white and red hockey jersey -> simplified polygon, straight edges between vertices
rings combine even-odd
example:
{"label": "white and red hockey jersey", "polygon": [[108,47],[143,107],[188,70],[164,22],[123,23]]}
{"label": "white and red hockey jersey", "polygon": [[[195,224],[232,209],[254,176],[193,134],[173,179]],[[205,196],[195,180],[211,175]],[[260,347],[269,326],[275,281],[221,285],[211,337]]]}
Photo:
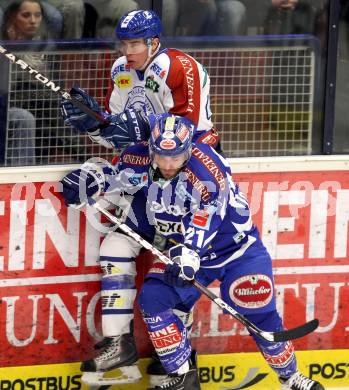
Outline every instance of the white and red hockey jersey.
{"label": "white and red hockey jersey", "polygon": [[203,66],[192,57],[182,51],[170,48],[161,50],[152,60],[144,71],[138,71],[130,68],[127,64],[127,60],[125,56],[118,58],[112,66],[111,75],[113,85],[107,98],[106,105],[107,110],[113,114],[121,113],[127,108],[142,108],[148,114],[159,114],[167,112],[186,117],[196,125],[198,131],[207,131],[212,129],[210,103],[209,98],[210,80],[207,72]]}

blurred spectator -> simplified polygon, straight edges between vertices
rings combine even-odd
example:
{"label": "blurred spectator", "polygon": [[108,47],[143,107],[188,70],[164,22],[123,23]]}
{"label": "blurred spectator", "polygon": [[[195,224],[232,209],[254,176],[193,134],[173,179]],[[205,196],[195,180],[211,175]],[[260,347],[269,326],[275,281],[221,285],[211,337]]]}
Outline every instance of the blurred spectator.
{"label": "blurred spectator", "polygon": [[247,14],[248,24],[262,29],[261,33],[277,35],[284,34],[313,34],[317,35],[325,26],[326,22],[323,18],[325,14],[327,0],[242,0],[247,9]]}
{"label": "blurred spectator", "polygon": [[[49,162],[46,158],[51,149],[62,144],[64,140],[55,133],[60,119],[58,106],[54,104],[53,93],[36,80],[29,72],[16,67],[12,70],[10,102],[16,101],[16,108],[9,115],[8,138],[12,145],[16,145],[16,149],[21,144],[23,149],[36,147],[36,158],[41,157],[40,162]],[[4,39],[33,41],[44,40],[50,36],[51,31],[46,28],[44,10],[41,2],[37,0],[16,0],[11,2],[4,11],[4,23],[2,27],[2,35]],[[24,53],[16,54],[34,69],[41,72],[48,78],[53,80],[57,79],[55,72],[59,68],[60,64],[52,58],[52,54],[48,54],[51,44],[49,40],[39,52],[33,45],[32,51],[26,49]],[[36,127],[32,125],[34,120],[30,113],[34,114]],[[28,110],[30,115],[24,115],[24,110]],[[16,155],[16,150],[11,149],[12,155]],[[21,149],[17,153],[25,153]],[[33,153],[28,150],[29,155]]]}
{"label": "blurred spectator", "polygon": [[265,25],[265,34],[309,34],[314,33],[317,25],[317,19],[322,8],[322,0],[271,0],[271,6],[267,15]]}
{"label": "blurred spectator", "polygon": [[[115,28],[119,19],[121,18],[121,16],[130,11],[138,9],[138,4],[133,0],[84,0],[89,7],[93,7],[94,13],[98,16],[96,21],[92,18],[86,21],[88,23],[95,23],[95,36],[98,38],[109,38],[115,34]],[[89,28],[93,29],[92,27]]]}
{"label": "blurred spectator", "polygon": [[62,17],[59,11],[51,5],[47,3],[42,3],[37,0],[13,0],[9,2],[8,1],[0,0],[0,5],[2,6],[3,16],[3,22],[1,26],[1,38],[7,40],[43,40],[59,38],[62,32]]}
{"label": "blurred spectator", "polygon": [[246,34],[246,8],[244,4],[240,1],[234,0],[216,0],[217,10],[217,18],[216,35],[242,35]]}
{"label": "blurred spectator", "polygon": [[35,121],[35,117],[27,110],[21,108],[13,107],[8,109],[8,126],[7,143],[6,147],[7,151],[6,156],[6,166],[12,166],[35,165]]}
{"label": "blurred spectator", "polygon": [[[63,29],[62,38],[69,39],[79,39],[82,37],[85,20],[85,6],[83,0],[46,0],[49,4],[53,6],[60,11],[63,17]],[[46,12],[47,15],[51,17],[51,13]]]}
{"label": "blurred spectator", "polygon": [[246,10],[244,4],[237,0],[163,0],[163,12],[162,17],[164,28],[164,35],[169,36],[181,35],[188,36],[213,35],[240,35],[245,33],[245,19]]}

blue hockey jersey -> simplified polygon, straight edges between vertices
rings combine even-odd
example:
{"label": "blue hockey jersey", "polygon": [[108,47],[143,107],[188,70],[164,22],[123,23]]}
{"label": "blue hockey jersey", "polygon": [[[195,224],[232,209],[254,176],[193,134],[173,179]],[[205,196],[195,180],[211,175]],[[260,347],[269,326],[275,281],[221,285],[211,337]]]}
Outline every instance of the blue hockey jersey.
{"label": "blue hockey jersey", "polygon": [[[197,252],[201,259],[201,268],[219,268],[242,256],[251,245],[258,240],[258,232],[252,221],[248,204],[246,198],[232,178],[232,173],[227,161],[210,146],[200,143],[194,144],[191,157],[176,177],[169,180],[162,178],[157,168],[153,167],[149,154],[149,147],[147,142],[142,142],[126,148],[121,156],[117,166],[117,173],[116,180],[124,192],[143,199],[135,203],[134,215],[138,218],[146,218],[148,223],[154,226],[157,232],[166,238],[168,242],[184,244]],[[145,222],[139,221],[140,225]]]}

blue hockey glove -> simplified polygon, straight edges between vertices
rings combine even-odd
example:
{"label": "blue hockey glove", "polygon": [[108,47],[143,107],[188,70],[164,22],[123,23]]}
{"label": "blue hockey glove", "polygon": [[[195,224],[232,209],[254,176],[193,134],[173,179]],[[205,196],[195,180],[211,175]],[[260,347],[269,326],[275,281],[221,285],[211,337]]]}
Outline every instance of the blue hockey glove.
{"label": "blue hockey glove", "polygon": [[189,282],[193,280],[196,272],[199,270],[200,264],[200,259],[197,253],[183,245],[180,244],[173,247],[169,250],[169,254],[170,258],[174,261],[174,263],[166,266],[164,277],[167,284],[172,285],[178,287],[183,287],[192,286]]}
{"label": "blue hockey glove", "polygon": [[106,126],[101,126],[99,130],[89,134],[90,138],[101,143],[100,137],[109,144],[107,145],[117,148],[122,148],[132,143],[148,140],[150,135],[150,129],[148,120],[143,111],[137,111],[133,109],[126,109],[122,114],[108,115],[105,118],[110,124]]}
{"label": "blue hockey glove", "polygon": [[111,183],[111,177],[115,175],[114,168],[108,164],[86,162],[80,168],[75,170],[66,175],[61,181],[63,185],[63,197],[67,206],[80,204],[86,201],[88,197],[97,196],[101,193],[106,191]]}
{"label": "blue hockey glove", "polygon": [[[101,122],[85,113],[79,108],[75,106],[71,100],[66,99],[62,99],[61,104],[61,110],[64,121],[65,124],[73,127],[80,132],[85,133],[89,130],[101,125]],[[97,113],[102,115],[98,104],[96,100],[92,97],[88,95],[86,91],[78,87],[73,87],[70,91],[71,96],[85,104],[89,108]]]}

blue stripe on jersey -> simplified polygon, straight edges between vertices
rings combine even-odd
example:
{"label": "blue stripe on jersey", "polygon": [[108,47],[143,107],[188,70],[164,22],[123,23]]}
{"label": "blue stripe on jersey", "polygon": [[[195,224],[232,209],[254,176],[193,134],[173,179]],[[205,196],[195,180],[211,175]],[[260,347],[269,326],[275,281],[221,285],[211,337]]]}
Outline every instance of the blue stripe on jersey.
{"label": "blue stripe on jersey", "polygon": [[134,310],[132,309],[102,309],[102,314],[133,314]]}
{"label": "blue stripe on jersey", "polygon": [[100,261],[118,262],[129,262],[134,261],[134,258],[126,257],[102,256],[100,256]]}

